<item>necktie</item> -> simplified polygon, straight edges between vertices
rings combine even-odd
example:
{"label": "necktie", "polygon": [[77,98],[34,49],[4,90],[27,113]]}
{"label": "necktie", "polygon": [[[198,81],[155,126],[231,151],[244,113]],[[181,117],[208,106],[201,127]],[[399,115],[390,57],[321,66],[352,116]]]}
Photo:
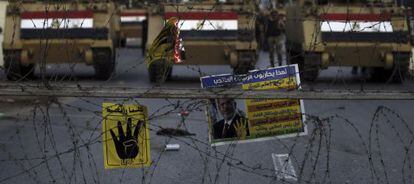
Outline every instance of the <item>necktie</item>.
{"label": "necktie", "polygon": [[222,138],[225,138],[226,132],[228,131],[229,125],[226,123],[225,122],[222,134]]}

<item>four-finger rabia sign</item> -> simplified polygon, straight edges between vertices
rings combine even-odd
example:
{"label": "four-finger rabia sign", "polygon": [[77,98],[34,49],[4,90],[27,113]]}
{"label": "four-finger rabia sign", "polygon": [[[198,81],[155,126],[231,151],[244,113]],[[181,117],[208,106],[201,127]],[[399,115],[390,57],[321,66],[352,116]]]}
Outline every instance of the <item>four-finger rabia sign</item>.
{"label": "four-finger rabia sign", "polygon": [[103,138],[104,164],[106,169],[119,168],[133,168],[149,166],[150,164],[150,145],[147,112],[147,107],[135,104],[126,104],[103,103],[102,116],[103,114]]}

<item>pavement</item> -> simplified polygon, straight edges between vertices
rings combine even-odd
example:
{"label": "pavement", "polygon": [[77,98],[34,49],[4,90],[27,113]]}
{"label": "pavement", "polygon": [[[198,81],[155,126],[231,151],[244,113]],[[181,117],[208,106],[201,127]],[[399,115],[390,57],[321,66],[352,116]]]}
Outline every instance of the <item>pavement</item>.
{"label": "pavement", "polygon": [[[14,114],[14,118],[0,119],[0,183],[405,183],[413,183],[414,126],[412,122],[414,116],[412,112],[413,101],[384,101],[304,100],[305,113],[310,117],[306,123],[308,127],[308,135],[285,139],[276,139],[268,141],[212,147],[208,144],[208,129],[202,101],[187,99],[145,99],[63,98],[43,103],[16,103],[0,102],[2,111]],[[148,106],[150,121],[151,166],[146,168],[105,170],[103,165],[102,130],[101,106],[102,102],[118,102],[139,103]],[[48,75],[51,83],[90,86],[116,86],[155,87],[149,81],[142,55],[138,49],[122,49],[118,51],[117,74],[111,81],[96,81],[92,79],[93,71],[90,67],[79,65],[72,70],[65,66],[50,66]],[[402,84],[386,84],[372,83],[361,75],[350,75],[351,69],[346,67],[335,67],[323,71],[316,82],[306,84],[304,87],[322,89],[374,89],[396,90],[413,89],[413,80]],[[162,85],[162,87],[185,88],[200,88],[200,70],[206,75],[231,73],[231,68],[227,66],[178,66],[173,68],[173,80]],[[274,154],[288,154],[296,175],[295,179],[278,179],[272,156]],[[169,137],[155,134],[161,128],[181,128],[195,135]],[[267,53],[261,53],[257,68],[264,68],[268,65]],[[178,114],[183,108],[191,112],[182,125]],[[180,144],[179,151],[165,151],[165,144]],[[61,80],[61,76],[74,76],[69,80]],[[26,83],[42,84],[40,80]],[[8,83],[3,75],[0,82]],[[33,98],[26,101],[33,102]]]}

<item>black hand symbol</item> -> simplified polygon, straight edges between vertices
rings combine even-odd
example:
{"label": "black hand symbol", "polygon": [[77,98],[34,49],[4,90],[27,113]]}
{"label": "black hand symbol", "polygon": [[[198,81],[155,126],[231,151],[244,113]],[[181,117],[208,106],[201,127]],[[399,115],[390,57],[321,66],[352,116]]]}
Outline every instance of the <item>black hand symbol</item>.
{"label": "black hand symbol", "polygon": [[115,147],[118,155],[122,160],[129,159],[133,159],[137,156],[139,152],[138,141],[138,136],[141,128],[145,121],[139,120],[136,126],[135,127],[133,135],[132,136],[131,129],[131,118],[128,118],[127,122],[126,137],[125,135],[120,121],[118,121],[117,125],[119,137],[119,140],[116,136],[112,129],[110,129],[111,136],[114,141]]}

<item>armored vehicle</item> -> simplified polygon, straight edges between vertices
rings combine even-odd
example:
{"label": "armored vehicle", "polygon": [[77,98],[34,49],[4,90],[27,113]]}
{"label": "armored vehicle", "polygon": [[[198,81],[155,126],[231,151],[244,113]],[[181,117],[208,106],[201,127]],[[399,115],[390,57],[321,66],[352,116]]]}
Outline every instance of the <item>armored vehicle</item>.
{"label": "armored vehicle", "polygon": [[3,52],[2,43],[4,38],[3,34],[4,34],[5,21],[6,17],[6,10],[8,3],[7,1],[0,1],[0,68],[4,68]]}
{"label": "armored vehicle", "polygon": [[108,79],[114,71],[115,65],[115,49],[119,40],[119,18],[115,4],[107,1],[80,2],[74,1],[49,1],[45,2],[37,1],[24,1],[11,3],[7,6],[4,33],[3,51],[4,51],[5,72],[9,80],[18,80],[32,77],[35,65],[39,64],[42,71],[47,64],[80,63],[84,63],[94,66],[96,77],[100,79]]}
{"label": "armored vehicle", "polygon": [[[178,24],[180,37],[183,41],[185,49],[185,61],[176,65],[230,65],[235,73],[245,73],[254,68],[257,58],[256,50],[257,46],[255,39],[255,24],[254,20],[255,6],[248,3],[253,1],[234,0],[223,3],[212,1],[177,3],[151,6],[148,11],[148,39],[147,48],[149,48],[165,25],[164,21],[173,17],[178,18]],[[169,76],[171,76],[172,66],[167,64],[167,67],[160,66],[161,68],[159,72],[149,72],[151,81],[156,82],[162,82]],[[167,63],[174,62],[167,59],[171,57],[162,56],[163,60]],[[165,75],[165,77],[158,77],[155,75]],[[169,52],[170,55],[174,53]]]}
{"label": "armored vehicle", "polygon": [[121,19],[121,46],[125,46],[129,45],[134,46],[145,44],[142,40],[143,35],[144,33],[146,34],[144,30],[145,26],[143,25],[147,18],[145,9],[138,9],[133,8],[129,9],[123,9],[122,8],[120,17]]}
{"label": "armored vehicle", "polygon": [[332,66],[356,66],[369,68],[372,78],[379,81],[387,81],[402,82],[408,70],[409,61],[411,56],[411,44],[410,44],[408,27],[405,15],[405,7],[395,6],[394,1],[386,1],[376,2],[372,1],[356,0],[349,1],[343,0],[321,1],[301,0],[296,3],[287,7],[287,22],[286,26],[287,44],[287,48],[290,62],[299,64],[302,77],[306,80],[311,81],[317,78],[320,70]]}
{"label": "armored vehicle", "polygon": [[[414,1],[402,1],[401,4],[402,5],[407,7],[408,11],[407,13],[408,15],[409,28],[411,37],[411,43],[413,47],[414,41]],[[409,76],[412,78],[414,78],[414,60],[413,56],[412,56],[409,69]],[[412,50],[412,53],[414,53],[414,47]]]}
{"label": "armored vehicle", "polygon": [[147,33],[145,29],[147,29],[147,22],[146,7],[143,1],[134,1],[128,0],[130,1],[119,2],[120,12],[120,18],[121,24],[120,28],[121,32],[121,46],[136,46],[140,45],[142,46],[147,43],[145,39]]}

